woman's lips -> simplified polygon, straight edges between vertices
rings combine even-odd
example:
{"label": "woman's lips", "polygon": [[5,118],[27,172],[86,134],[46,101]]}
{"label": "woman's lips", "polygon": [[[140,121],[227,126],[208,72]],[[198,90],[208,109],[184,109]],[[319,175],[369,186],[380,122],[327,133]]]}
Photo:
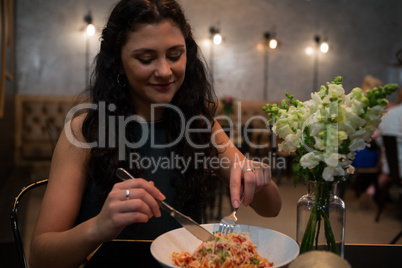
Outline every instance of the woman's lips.
{"label": "woman's lips", "polygon": [[165,91],[170,89],[174,83],[175,82],[168,82],[166,83],[161,83],[151,84],[156,90],[161,91]]}

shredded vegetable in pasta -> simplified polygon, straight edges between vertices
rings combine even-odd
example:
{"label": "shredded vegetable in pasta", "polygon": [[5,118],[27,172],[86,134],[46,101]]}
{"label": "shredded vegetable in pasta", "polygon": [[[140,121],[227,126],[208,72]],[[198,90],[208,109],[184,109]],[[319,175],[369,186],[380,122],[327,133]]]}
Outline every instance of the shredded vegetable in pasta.
{"label": "shredded vegetable in pasta", "polygon": [[256,249],[257,248],[246,233],[230,233],[226,235],[222,235],[218,232],[216,232],[214,241],[204,242],[198,247],[192,255],[188,252],[185,251],[180,253],[174,252],[172,254],[172,259],[174,264],[180,267],[193,268],[235,268],[239,267],[248,268],[255,268],[272,267],[274,262],[269,262],[267,259],[260,256]]}

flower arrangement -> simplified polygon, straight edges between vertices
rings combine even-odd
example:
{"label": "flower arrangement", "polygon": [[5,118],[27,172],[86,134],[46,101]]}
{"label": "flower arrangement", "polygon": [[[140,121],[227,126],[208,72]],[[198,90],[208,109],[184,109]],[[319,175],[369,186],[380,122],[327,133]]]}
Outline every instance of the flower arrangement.
{"label": "flower arrangement", "polygon": [[381,117],[387,112],[384,108],[388,103],[385,97],[398,89],[398,85],[390,84],[367,91],[365,96],[361,88],[354,88],[347,96],[342,85],[342,77],[338,76],[331,83],[321,86],[319,91],[311,94],[311,99],[303,102],[294,99],[293,95],[286,94],[288,100],[284,99],[280,105],[274,104],[267,104],[264,108],[269,118],[268,123],[272,125],[272,131],[282,140],[278,145],[278,150],[296,154],[293,169],[295,173],[294,186],[302,176],[306,182],[312,181],[317,182],[322,186],[316,188],[315,197],[315,203],[305,230],[300,249],[301,253],[311,250],[318,240],[320,224],[324,221],[325,235],[328,245],[328,249],[339,254],[329,220],[329,211],[328,206],[332,184],[341,180],[348,174],[354,173],[354,169],[351,164],[355,156],[355,152],[363,149],[371,142],[371,137],[381,121]]}
{"label": "flower arrangement", "polygon": [[223,105],[223,113],[228,116],[230,116],[234,111],[234,101],[235,101],[233,97],[231,96],[225,96],[220,100]]}

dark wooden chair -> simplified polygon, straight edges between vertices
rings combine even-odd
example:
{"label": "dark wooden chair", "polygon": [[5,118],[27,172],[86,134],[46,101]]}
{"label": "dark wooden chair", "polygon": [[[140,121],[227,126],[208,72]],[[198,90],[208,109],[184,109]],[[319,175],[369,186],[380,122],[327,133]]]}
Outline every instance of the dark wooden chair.
{"label": "dark wooden chair", "polygon": [[20,224],[18,220],[18,205],[19,205],[21,201],[23,196],[34,189],[40,186],[46,186],[48,181],[47,179],[43,179],[30,184],[22,189],[15,198],[13,204],[12,202],[11,217],[11,223],[16,247],[18,256],[19,264],[21,268],[25,268],[27,267],[27,263],[25,255],[23,239],[22,238],[20,228]]}

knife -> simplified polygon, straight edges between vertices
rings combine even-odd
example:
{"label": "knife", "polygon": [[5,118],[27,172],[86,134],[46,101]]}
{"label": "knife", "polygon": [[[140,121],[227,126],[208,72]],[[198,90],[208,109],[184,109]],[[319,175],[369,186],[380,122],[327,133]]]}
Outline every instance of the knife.
{"label": "knife", "polygon": [[[177,220],[184,228],[196,237],[202,241],[206,242],[215,240],[215,237],[211,233],[201,226],[195,221],[188,216],[185,215],[175,209],[163,201],[158,201],[161,208],[167,212],[171,216]],[[121,180],[134,179],[134,177],[123,168],[117,168],[116,174]]]}

